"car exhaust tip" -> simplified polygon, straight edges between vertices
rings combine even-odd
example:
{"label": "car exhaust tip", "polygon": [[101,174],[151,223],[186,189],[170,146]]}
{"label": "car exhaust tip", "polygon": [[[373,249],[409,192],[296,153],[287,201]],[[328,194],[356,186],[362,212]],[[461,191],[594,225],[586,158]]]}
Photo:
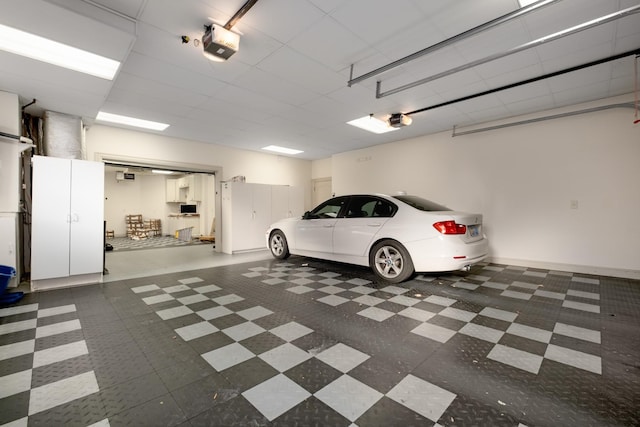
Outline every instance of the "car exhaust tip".
{"label": "car exhaust tip", "polygon": [[471,265],[465,265],[462,269],[463,271],[468,272],[471,270]]}

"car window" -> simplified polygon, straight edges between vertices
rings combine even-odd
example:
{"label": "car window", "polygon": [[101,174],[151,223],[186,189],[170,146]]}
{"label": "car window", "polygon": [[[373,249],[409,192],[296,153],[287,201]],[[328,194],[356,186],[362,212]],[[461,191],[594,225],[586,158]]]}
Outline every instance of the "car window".
{"label": "car window", "polygon": [[353,196],[350,201],[345,216],[349,218],[376,217],[390,217],[395,213],[396,207],[388,201],[374,197],[368,196]]}
{"label": "car window", "polygon": [[424,211],[450,211],[451,209],[442,205],[436,203],[416,196],[398,195],[393,197],[419,210]]}
{"label": "car window", "polygon": [[336,218],[339,214],[342,208],[347,200],[347,197],[338,197],[324,202],[311,211],[309,215],[310,218]]}

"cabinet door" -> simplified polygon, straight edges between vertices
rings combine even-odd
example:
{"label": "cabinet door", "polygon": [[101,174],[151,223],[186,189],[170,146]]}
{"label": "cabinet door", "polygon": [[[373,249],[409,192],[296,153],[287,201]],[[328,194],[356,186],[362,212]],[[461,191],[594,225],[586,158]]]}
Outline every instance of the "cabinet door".
{"label": "cabinet door", "polygon": [[271,201],[272,189],[272,185],[252,184],[252,216],[250,225],[249,246],[245,249],[257,249],[266,247],[265,238],[265,232],[271,224],[272,205]]}
{"label": "cabinet door", "polygon": [[70,275],[97,273],[103,272],[104,231],[104,163],[78,160],[71,160],[71,178],[70,182],[71,194],[71,202],[70,213],[71,217],[70,238],[69,271]]}
{"label": "cabinet door", "polygon": [[167,179],[166,182],[166,202],[178,202],[178,186],[177,181],[179,180],[173,179]]}
{"label": "cabinet door", "polygon": [[35,280],[62,277],[69,276],[69,259],[70,209],[71,193],[70,189],[71,167],[71,161],[66,159],[38,156],[33,156],[32,202],[32,237],[31,260],[31,278]]}

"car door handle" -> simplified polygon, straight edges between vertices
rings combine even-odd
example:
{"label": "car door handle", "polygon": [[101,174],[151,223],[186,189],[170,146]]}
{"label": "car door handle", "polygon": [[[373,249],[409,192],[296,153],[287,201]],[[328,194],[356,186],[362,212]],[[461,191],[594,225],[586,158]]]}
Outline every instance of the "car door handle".
{"label": "car door handle", "polygon": [[370,227],[380,227],[381,225],[381,223],[371,223],[367,225]]}
{"label": "car door handle", "polygon": [[331,228],[335,226],[332,224],[327,224],[329,225],[325,225],[322,227],[327,228]]}

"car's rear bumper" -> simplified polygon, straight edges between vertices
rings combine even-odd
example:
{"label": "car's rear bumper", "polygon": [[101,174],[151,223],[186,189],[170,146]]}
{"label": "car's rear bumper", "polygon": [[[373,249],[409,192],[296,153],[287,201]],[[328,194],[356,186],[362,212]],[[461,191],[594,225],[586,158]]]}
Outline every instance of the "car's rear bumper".
{"label": "car's rear bumper", "polygon": [[488,240],[484,238],[478,241],[470,243],[465,243],[460,239],[450,236],[440,238],[418,241],[407,243],[405,246],[409,252],[416,272],[430,272],[453,271],[462,269],[482,261],[488,256]]}

